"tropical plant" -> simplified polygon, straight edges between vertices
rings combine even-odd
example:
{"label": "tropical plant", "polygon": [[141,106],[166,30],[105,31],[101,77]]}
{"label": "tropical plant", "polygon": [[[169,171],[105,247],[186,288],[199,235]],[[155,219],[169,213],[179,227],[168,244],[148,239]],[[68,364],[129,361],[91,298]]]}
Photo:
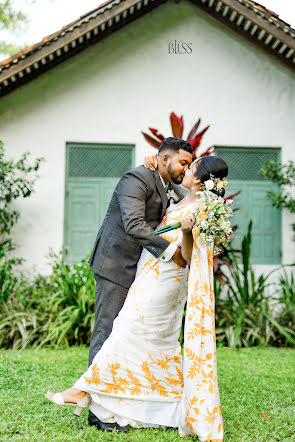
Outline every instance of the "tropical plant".
{"label": "tropical plant", "polygon": [[1,292],[0,301],[0,306],[7,301],[11,293],[13,293],[16,288],[18,284],[18,280],[16,276],[14,271],[17,266],[23,261],[19,258],[13,258],[7,259],[5,256],[4,250],[0,248],[0,294]]}
{"label": "tropical plant", "polygon": [[10,294],[14,291],[17,284],[17,279],[15,275],[17,267],[23,260],[19,258],[12,258],[9,253],[16,248],[13,240],[11,234],[12,229],[19,217],[19,212],[12,207],[11,203],[20,197],[26,197],[30,196],[33,190],[41,160],[37,159],[33,164],[28,164],[28,153],[23,154],[19,161],[5,159],[4,145],[0,140],[0,305],[7,301]]}
{"label": "tropical plant", "polygon": [[[15,10],[12,3],[12,0],[5,0],[0,2],[0,30],[4,30],[9,31],[14,33],[16,31],[22,29],[22,28],[26,21],[26,17],[23,12]],[[11,55],[21,50],[21,47],[18,47],[10,43],[8,43],[2,40],[0,43],[0,54],[7,55]]]}
{"label": "tropical plant", "polygon": [[[214,152],[214,148],[213,146],[206,149],[207,150],[200,155],[196,155],[199,153],[198,149],[201,143],[203,136],[210,126],[206,126],[205,128],[198,132],[201,121],[200,117],[190,131],[186,139],[193,147],[193,160],[198,156],[208,155]],[[170,115],[170,119],[172,130],[173,136],[179,138],[183,138],[183,131],[184,127],[183,116],[179,117],[173,112]],[[148,127],[153,136],[150,135],[142,131],[142,133],[146,141],[152,146],[158,149],[165,138],[157,129]]]}
{"label": "tropical plant", "polygon": [[16,248],[11,236],[11,231],[19,217],[19,212],[13,208],[12,209],[11,203],[21,197],[25,198],[30,196],[33,190],[42,158],[38,158],[31,164],[28,163],[29,153],[24,153],[19,160],[6,160],[4,148],[2,141],[0,139],[0,249],[9,252]]}
{"label": "tropical plant", "polygon": [[[281,276],[280,274],[279,280],[276,286],[275,300],[279,303],[278,309],[277,320],[278,324],[288,330],[290,334],[294,334],[295,324],[295,272],[294,268],[295,264],[283,266]],[[278,335],[276,338],[276,345],[283,345],[282,339],[285,336]]]}
{"label": "tropical plant", "polygon": [[76,264],[66,264],[64,260],[64,251],[59,254],[50,253],[52,261],[52,273],[49,277],[49,285],[54,288],[51,292],[51,296],[49,300],[49,309],[55,314],[55,320],[49,325],[47,336],[41,341],[40,345],[42,346],[48,343],[55,346],[66,345],[71,345],[75,343],[82,343],[89,344],[95,320],[94,314],[95,294],[95,280],[93,272],[88,263],[88,257]]}
{"label": "tropical plant", "polygon": [[[277,161],[269,161],[264,163],[262,168],[260,172],[268,179],[282,187],[282,192],[278,192],[276,193],[272,191],[268,191],[268,197],[271,202],[273,206],[281,210],[286,208],[291,214],[295,215],[295,198],[293,193],[291,193],[295,186],[295,165],[294,161],[290,161],[285,164]],[[292,227],[294,234],[294,241],[295,239],[295,223],[292,223]]]}
{"label": "tropical plant", "polygon": [[269,344],[275,345],[279,335],[281,338],[281,344],[288,344],[295,345],[295,332],[291,330],[288,325],[280,323],[271,302],[271,297],[267,295],[266,290],[269,285],[268,279],[273,272],[273,270],[265,275],[264,274],[256,275],[251,263],[251,259],[252,221],[249,222],[247,234],[243,238],[241,247],[242,255],[242,264],[239,266],[235,250],[231,250],[227,257],[230,265],[227,265],[228,277],[224,286],[224,297],[219,296],[219,301],[216,310],[216,323],[218,326],[216,330],[217,342],[233,347],[238,347],[254,345]]}
{"label": "tropical plant", "polygon": [[[10,35],[17,34],[17,32],[25,30],[28,24],[28,19],[25,13],[20,10],[14,7],[18,4],[12,0],[0,0],[0,31],[7,31]],[[25,42],[22,42],[21,46],[13,44],[3,40],[0,40],[0,55],[6,56],[10,56],[20,51],[25,46]],[[27,3],[35,3],[36,0],[27,0]]]}
{"label": "tropical plant", "polygon": [[28,346],[51,346],[58,347],[79,344],[89,344],[92,330],[94,325],[95,281],[92,270],[87,262],[87,258],[76,264],[65,264],[64,259],[64,252],[57,254],[50,252],[51,273],[47,276],[38,275],[32,282],[28,282],[23,278],[11,293],[5,303],[0,306],[0,347],[13,348],[24,348]]}

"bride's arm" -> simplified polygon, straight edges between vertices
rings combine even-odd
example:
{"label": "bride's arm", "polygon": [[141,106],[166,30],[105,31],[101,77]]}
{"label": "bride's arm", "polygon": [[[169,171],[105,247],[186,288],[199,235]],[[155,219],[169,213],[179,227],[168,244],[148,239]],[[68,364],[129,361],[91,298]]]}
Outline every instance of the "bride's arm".
{"label": "bride's arm", "polygon": [[189,216],[181,219],[181,229],[183,234],[181,250],[181,253],[184,259],[189,263],[191,262],[191,258],[193,246],[193,242],[192,229],[195,223],[195,220],[193,216]]}
{"label": "bride's arm", "polygon": [[156,154],[152,154],[154,155],[149,155],[145,156],[144,161],[144,165],[147,169],[148,168],[153,171],[156,170],[157,166],[157,163]]}

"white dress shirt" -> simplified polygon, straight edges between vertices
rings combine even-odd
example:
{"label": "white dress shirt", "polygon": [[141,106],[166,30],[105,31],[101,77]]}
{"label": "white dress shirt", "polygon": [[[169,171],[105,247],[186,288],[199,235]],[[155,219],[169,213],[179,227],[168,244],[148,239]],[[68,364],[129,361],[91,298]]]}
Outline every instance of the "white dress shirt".
{"label": "white dress shirt", "polygon": [[[178,247],[178,245],[174,243],[172,243],[157,257],[162,261],[169,261],[172,257],[176,251]],[[167,192],[167,190],[169,183],[165,183],[162,177],[159,172],[159,175],[164,188]]]}

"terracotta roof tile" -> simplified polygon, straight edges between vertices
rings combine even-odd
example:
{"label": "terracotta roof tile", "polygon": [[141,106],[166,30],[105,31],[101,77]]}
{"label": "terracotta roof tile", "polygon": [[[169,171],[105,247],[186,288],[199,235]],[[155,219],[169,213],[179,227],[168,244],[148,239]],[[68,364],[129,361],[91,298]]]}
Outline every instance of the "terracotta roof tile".
{"label": "terracotta roof tile", "polygon": [[[106,6],[110,3],[110,8],[124,0],[108,0],[100,5],[96,8],[90,11],[83,15],[79,18],[64,26],[59,30],[55,32],[44,37],[41,41],[30,46],[24,48],[19,52],[8,58],[0,62],[0,69],[2,65],[2,67],[8,69],[10,64],[17,62],[19,58],[37,50],[43,47],[42,46],[50,44],[50,42],[55,40],[59,38],[63,33],[67,32],[71,32],[72,28],[77,26],[78,27],[84,22],[87,17],[95,16]],[[241,3],[250,8],[258,13],[263,15],[265,19],[270,19],[279,25],[285,32],[290,33],[295,33],[295,30],[287,23],[281,19],[280,19],[279,15],[269,9],[258,3],[252,0],[236,0],[237,3]]]}
{"label": "terracotta roof tile", "polygon": [[284,26],[286,26],[286,25],[292,29],[290,24],[289,24],[281,19],[278,14],[262,5],[254,1],[250,0],[244,0],[246,4],[247,3],[250,4],[253,8],[258,10],[264,13],[267,17],[271,18],[275,21]]}
{"label": "terracotta roof tile", "polygon": [[37,49],[43,45],[41,44],[47,43],[52,40],[56,37],[60,35],[60,34],[87,17],[100,9],[110,3],[112,3],[112,0],[108,0],[91,11],[88,12],[79,18],[64,26],[59,30],[42,38],[43,39],[39,42],[24,48],[19,52],[6,59],[1,62],[0,61],[0,66],[4,66],[8,65],[15,59],[17,59],[26,54]]}

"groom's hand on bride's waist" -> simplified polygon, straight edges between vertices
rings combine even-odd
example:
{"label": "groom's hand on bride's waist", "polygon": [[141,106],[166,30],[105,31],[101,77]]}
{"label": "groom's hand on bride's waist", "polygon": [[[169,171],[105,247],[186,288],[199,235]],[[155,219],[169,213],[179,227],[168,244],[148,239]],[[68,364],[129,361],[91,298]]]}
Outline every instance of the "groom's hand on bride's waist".
{"label": "groom's hand on bride's waist", "polygon": [[179,266],[185,268],[187,264],[187,262],[182,256],[181,252],[181,248],[179,247],[178,247],[172,258],[174,262],[175,263]]}

